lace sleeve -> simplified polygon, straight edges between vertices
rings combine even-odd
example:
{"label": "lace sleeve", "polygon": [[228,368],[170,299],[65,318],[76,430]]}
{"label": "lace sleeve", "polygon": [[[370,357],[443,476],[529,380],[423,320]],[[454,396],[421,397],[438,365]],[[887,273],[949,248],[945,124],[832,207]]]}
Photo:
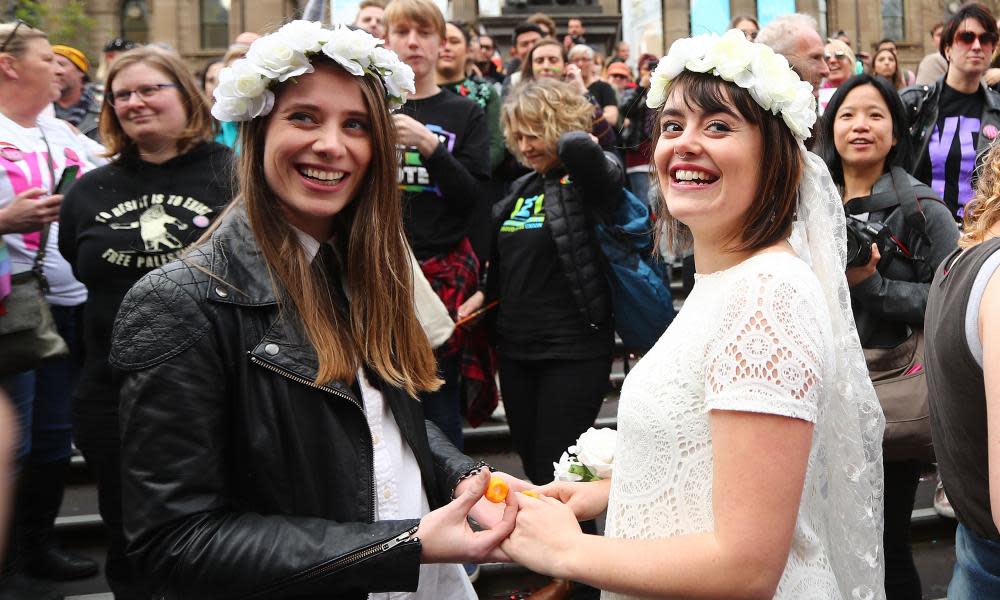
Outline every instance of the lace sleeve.
{"label": "lace sleeve", "polygon": [[[818,316],[819,296],[803,283],[795,282],[782,271],[758,272],[740,280],[734,288],[717,335],[708,346],[705,377],[706,409],[732,410],[774,414],[816,422],[826,360],[822,325]],[[802,274],[808,278],[812,274],[803,267]]]}

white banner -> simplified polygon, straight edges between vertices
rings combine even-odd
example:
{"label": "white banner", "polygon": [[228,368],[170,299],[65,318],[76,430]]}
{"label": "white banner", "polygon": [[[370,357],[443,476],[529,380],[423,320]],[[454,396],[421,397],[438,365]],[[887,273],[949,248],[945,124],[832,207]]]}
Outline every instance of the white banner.
{"label": "white banner", "polygon": [[621,0],[623,39],[629,44],[630,50],[629,65],[635,68],[640,55],[647,53],[653,54],[660,58],[664,53],[662,9],[660,0]]}

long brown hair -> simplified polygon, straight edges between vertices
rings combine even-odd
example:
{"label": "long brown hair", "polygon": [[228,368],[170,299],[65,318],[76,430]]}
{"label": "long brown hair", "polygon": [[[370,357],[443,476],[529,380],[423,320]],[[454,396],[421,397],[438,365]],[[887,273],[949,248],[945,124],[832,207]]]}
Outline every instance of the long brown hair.
{"label": "long brown hair", "polygon": [[[707,113],[721,112],[735,108],[743,118],[760,129],[763,149],[767,149],[767,160],[761,160],[757,189],[742,228],[736,232],[727,251],[742,252],[764,248],[787,236],[795,214],[798,187],[803,169],[803,159],[794,136],[781,118],[760,107],[747,90],[713,75],[684,70],[670,84],[668,98],[676,93],[688,107],[698,107]],[[667,244],[677,252],[690,248],[692,241],[690,229],[670,215],[665,202],[660,201],[658,239],[665,236]],[[658,119],[656,140],[660,139],[662,132],[662,107]],[[655,161],[651,161],[651,171],[656,172]],[[757,156],[746,160],[758,160]]]}
{"label": "long brown hair", "polygon": [[123,69],[138,64],[145,64],[161,72],[175,84],[187,116],[186,128],[179,133],[177,141],[178,154],[183,154],[197,145],[211,140],[213,136],[213,121],[211,117],[209,105],[197,82],[179,57],[171,52],[154,47],[148,46],[134,49],[124,53],[115,60],[108,73],[106,83],[106,91],[100,113],[100,131],[102,142],[106,149],[105,156],[112,157],[135,149],[135,141],[128,137],[121,125],[110,99],[114,92],[114,80]]}
{"label": "long brown hair", "polygon": [[[373,156],[355,198],[336,216],[334,241],[341,259],[345,284],[351,295],[349,314],[345,320],[336,310],[327,277],[313,269],[302,249],[296,233],[286,220],[279,199],[268,186],[264,174],[264,151],[269,117],[255,119],[242,124],[239,137],[241,150],[236,167],[241,202],[245,205],[251,228],[282,303],[290,299],[318,356],[317,384],[338,380],[353,382],[358,366],[367,365],[384,380],[407,391],[411,395],[440,387],[435,358],[415,312],[409,252],[403,229],[395,133],[381,83],[369,75],[357,79],[369,114]],[[316,68],[343,69],[325,57],[312,57]],[[295,83],[290,80],[274,88],[276,97]]]}

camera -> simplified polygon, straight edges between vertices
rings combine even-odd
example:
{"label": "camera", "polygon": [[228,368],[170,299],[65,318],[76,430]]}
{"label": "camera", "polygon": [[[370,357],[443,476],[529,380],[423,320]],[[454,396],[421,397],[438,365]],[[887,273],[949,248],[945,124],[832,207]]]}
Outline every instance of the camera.
{"label": "camera", "polygon": [[898,250],[902,250],[906,254],[905,249],[899,247],[899,243],[885,224],[877,221],[867,221],[852,215],[847,215],[847,267],[865,266],[871,259],[871,247],[874,242],[882,258],[889,256]]}

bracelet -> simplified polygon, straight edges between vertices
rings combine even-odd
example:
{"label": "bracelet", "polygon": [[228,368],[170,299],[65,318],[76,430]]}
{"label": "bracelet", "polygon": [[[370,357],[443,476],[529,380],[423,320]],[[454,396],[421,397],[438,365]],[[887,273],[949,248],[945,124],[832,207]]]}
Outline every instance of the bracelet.
{"label": "bracelet", "polygon": [[455,491],[462,481],[463,481],[478,474],[483,468],[488,468],[491,472],[495,469],[490,464],[484,461],[480,461],[459,477],[456,481],[451,491],[451,498],[454,498]]}

